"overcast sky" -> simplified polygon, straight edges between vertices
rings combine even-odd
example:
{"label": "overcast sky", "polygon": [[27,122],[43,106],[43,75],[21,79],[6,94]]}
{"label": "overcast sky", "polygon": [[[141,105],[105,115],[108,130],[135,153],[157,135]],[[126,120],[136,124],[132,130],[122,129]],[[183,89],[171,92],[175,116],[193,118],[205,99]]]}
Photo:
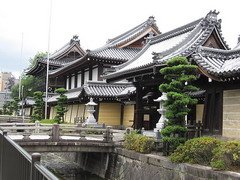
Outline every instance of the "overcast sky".
{"label": "overcast sky", "polygon": [[[80,43],[83,48],[92,50],[104,45],[107,40],[116,36],[145,21],[150,16],[154,16],[161,32],[165,32],[177,27],[198,19],[205,16],[211,10],[215,9],[221,13],[217,16],[222,20],[222,27],[223,35],[230,46],[233,47],[237,44],[237,39],[240,32],[240,22],[239,18],[240,0],[161,0],[76,0],[53,0],[52,9],[52,15],[50,47],[50,52],[54,52],[68,42],[75,34],[79,35]],[[13,72],[16,77],[29,65],[29,58],[34,56],[38,52],[47,51],[48,45],[48,33],[50,5],[50,0],[2,0],[0,7],[0,71],[8,71]],[[21,47],[23,47],[22,56],[21,55]],[[23,46],[21,45],[23,36]]]}

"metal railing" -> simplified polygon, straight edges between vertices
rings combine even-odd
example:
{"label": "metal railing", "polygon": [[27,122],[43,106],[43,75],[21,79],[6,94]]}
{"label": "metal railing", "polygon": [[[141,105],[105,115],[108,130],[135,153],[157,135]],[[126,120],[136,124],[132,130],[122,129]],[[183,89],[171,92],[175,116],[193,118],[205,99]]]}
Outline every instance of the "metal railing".
{"label": "metal railing", "polygon": [[33,153],[31,157],[23,148],[22,148],[11,139],[8,137],[6,132],[4,131],[0,131],[0,180],[57,180],[58,178],[47,169],[40,163],[41,155],[38,153]]}

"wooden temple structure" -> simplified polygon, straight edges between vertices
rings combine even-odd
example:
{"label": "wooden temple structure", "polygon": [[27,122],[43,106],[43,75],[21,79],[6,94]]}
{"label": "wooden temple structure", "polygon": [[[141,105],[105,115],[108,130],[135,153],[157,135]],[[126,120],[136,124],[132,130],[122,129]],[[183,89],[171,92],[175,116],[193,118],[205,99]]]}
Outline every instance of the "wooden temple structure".
{"label": "wooden temple structure", "polygon": [[[58,69],[73,61],[82,57],[86,54],[85,50],[82,49],[80,45],[80,40],[79,40],[77,35],[74,35],[72,39],[61,48],[50,55],[49,60],[49,70],[53,70]],[[27,70],[27,75],[32,75],[36,77],[46,77],[47,65],[47,57],[45,57],[41,59],[38,59],[34,66]],[[52,89],[51,91],[53,92],[55,88],[59,87],[63,87],[65,82],[63,81],[54,82],[50,81],[49,84]],[[45,83],[43,85],[45,88]]]}
{"label": "wooden temple structure", "polygon": [[[117,66],[126,62],[134,58],[145,46],[148,38],[158,35],[160,33],[153,17],[149,17],[146,21],[120,35],[117,36],[107,41],[105,45],[95,50],[87,50],[84,56],[68,63],[61,67],[50,72],[49,76],[51,84],[54,88],[60,82],[64,82],[64,86],[68,91],[66,94],[68,98],[68,111],[65,118],[68,122],[74,122],[75,119],[84,119],[88,116],[85,104],[92,98],[98,105],[95,113],[95,117],[99,123],[103,123],[117,127],[122,126],[130,126],[133,124],[135,103],[131,101],[135,92],[135,88],[132,84],[125,80],[121,80],[121,82],[111,83],[106,83],[102,76],[103,76],[105,72],[110,70],[112,66]],[[57,96],[53,96],[48,101],[51,106],[50,118],[54,118],[55,114],[54,108]],[[126,101],[122,101],[123,98]],[[123,103],[127,101],[127,104]]]}
{"label": "wooden temple structure", "polygon": [[[98,122],[118,127],[121,126],[127,127],[132,126],[136,129],[154,129],[158,121],[160,116],[157,111],[159,104],[153,100],[162,95],[159,89],[159,85],[164,82],[164,78],[159,72],[160,69],[166,66],[166,62],[173,57],[178,56],[186,56],[190,62],[198,66],[198,79],[195,83],[201,90],[190,94],[198,99],[198,105],[191,107],[192,111],[188,116],[188,123],[193,124],[200,120],[203,124],[204,132],[210,134],[217,134],[229,137],[236,137],[240,135],[240,64],[240,42],[235,48],[231,50],[223,39],[221,28],[221,22],[216,11],[211,11],[204,17],[199,19],[165,33],[160,33],[153,17],[150,17],[144,22],[126,32],[107,41],[105,45],[95,50],[87,50],[86,52],[77,45],[77,40],[73,38],[67,46],[55,54],[56,59],[51,58],[50,85],[53,89],[59,87],[65,87],[68,91],[66,94],[68,98],[68,111],[65,118],[67,121],[73,123],[75,119],[87,119],[86,104],[91,97],[98,105],[96,108],[95,116]],[[38,62],[28,73],[37,76],[41,74],[46,66],[46,59]],[[57,94],[48,99],[50,110],[49,117],[53,118],[55,113],[54,107],[56,103]]]}
{"label": "wooden temple structure", "polygon": [[145,126],[147,120],[150,128],[154,128],[158,118],[156,112],[158,105],[153,100],[161,95],[158,87],[164,80],[163,76],[159,73],[160,69],[166,66],[166,61],[175,56],[184,56],[188,58],[191,63],[198,66],[199,78],[195,83],[201,90],[191,94],[199,99],[198,103],[192,110],[188,117],[189,123],[193,124],[200,120],[203,124],[204,132],[208,134],[217,134],[229,137],[239,137],[240,129],[240,114],[239,110],[240,106],[240,80],[239,76],[240,70],[240,52],[239,45],[231,51],[222,36],[221,27],[221,20],[217,18],[218,13],[215,11],[210,11],[205,17],[168,32],[149,38],[147,43],[137,56],[129,61],[116,67],[114,71],[104,76],[108,82],[118,81],[122,79],[126,79],[134,84],[136,88],[136,100],[134,126],[137,130]]}

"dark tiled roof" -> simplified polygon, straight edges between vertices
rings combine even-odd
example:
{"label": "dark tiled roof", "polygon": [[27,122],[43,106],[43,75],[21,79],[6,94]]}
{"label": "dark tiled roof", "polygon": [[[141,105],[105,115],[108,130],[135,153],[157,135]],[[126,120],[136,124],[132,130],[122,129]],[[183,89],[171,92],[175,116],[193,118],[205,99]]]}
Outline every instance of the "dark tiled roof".
{"label": "dark tiled roof", "polygon": [[66,71],[70,68],[74,68],[74,67],[79,65],[77,64],[82,64],[80,63],[87,59],[87,53],[86,55],[82,57],[71,62],[67,63],[63,66],[59,68],[54,70],[50,70],[49,73],[50,78],[52,76],[58,75],[56,74],[60,72],[63,73],[61,72]]}
{"label": "dark tiled roof", "polygon": [[[75,99],[77,99],[80,95],[83,89],[82,87],[79,88],[71,89],[66,92],[65,95],[67,96],[68,100]],[[48,102],[56,102],[58,97],[60,96],[56,94],[56,95],[53,96],[48,99]]]}
{"label": "dark tiled roof", "polygon": [[[79,40],[77,39],[72,39],[60,49],[56,51],[52,54],[50,55],[49,60],[50,64],[57,65],[59,65],[63,66],[63,65],[72,61],[76,59],[72,58],[71,58],[65,57],[67,58],[61,58],[64,54],[69,52],[73,50],[74,47],[78,48],[74,50],[78,51],[80,54],[80,56],[82,56],[86,53],[85,52],[80,46]],[[47,63],[47,58],[45,58],[38,61],[41,61],[39,62]]]}
{"label": "dark tiled roof", "polygon": [[117,79],[117,77],[129,74],[135,72],[139,71],[142,69],[152,67],[155,65],[165,64],[166,61],[171,58],[179,55],[188,57],[195,52],[198,47],[204,44],[212,33],[214,30],[219,35],[219,39],[222,43],[222,44],[225,49],[229,49],[228,46],[223,39],[221,35],[221,31],[220,26],[221,21],[217,19],[217,11],[210,11],[205,18],[203,18],[183,26],[168,32],[159,35],[149,39],[149,41],[147,44],[137,56],[131,60],[123,64],[116,67],[117,71],[109,74],[104,77],[108,79],[113,79],[113,78]]}
{"label": "dark tiled roof", "polygon": [[123,91],[128,87],[133,86],[128,83],[115,84],[111,84],[103,82],[89,82],[83,86],[84,91],[87,96],[92,97],[117,97]]}
{"label": "dark tiled roof", "polygon": [[[100,61],[104,60],[112,64],[120,64],[129,60],[133,58],[139,53],[141,49],[137,48],[124,47],[124,43],[126,46],[126,44],[134,42],[150,33],[153,29],[155,33],[156,34],[160,34],[160,33],[155,23],[155,21],[153,17],[149,17],[147,21],[144,22],[130,30],[112,39],[108,40],[108,41],[103,47],[93,50],[88,50],[86,55],[84,55],[88,58],[91,58],[97,61],[100,60]],[[49,74],[56,75],[56,73],[62,73],[63,71],[67,71],[72,68],[71,67],[71,66],[79,64],[83,61],[83,58],[79,58],[78,60],[73,62],[73,64],[69,63],[67,63],[61,68],[55,71],[53,71]]]}
{"label": "dark tiled roof", "polygon": [[204,97],[206,92],[206,90],[199,90],[195,92],[191,92],[189,93],[191,97],[197,98]]}
{"label": "dark tiled roof", "polygon": [[240,72],[240,48],[235,49],[231,50],[226,50],[216,49],[204,47],[200,47],[196,53],[192,55],[192,59],[197,63],[199,67],[209,74],[214,76],[221,80],[226,80],[226,78],[233,77],[238,74],[239,76]]}
{"label": "dark tiled roof", "polygon": [[110,47],[112,48],[108,48],[96,51],[90,51],[89,54],[90,57],[105,59],[116,60],[120,61],[124,61],[124,62],[129,60],[135,57],[138,52],[140,52],[141,49],[137,48],[114,48]]}
{"label": "dark tiled roof", "polygon": [[152,27],[159,35],[160,33],[160,31],[159,31],[157,26],[156,25],[155,20],[153,16],[150,16],[146,21],[124,33],[114,38],[108,40],[107,44],[105,45],[108,47],[119,47],[127,42],[134,40],[137,37],[141,37],[141,35],[145,34],[146,36],[145,32],[148,33],[147,30]]}
{"label": "dark tiled roof", "polygon": [[[60,49],[50,55],[49,60],[49,65],[58,68],[63,66],[68,63],[73,61],[80,57],[84,56],[86,53],[80,46],[79,39],[78,41],[77,36],[74,36],[71,40]],[[39,64],[47,64],[47,57],[46,57],[42,59],[38,59],[34,66],[30,69],[27,72],[27,74],[35,73],[34,72],[38,70]],[[73,51],[81,54],[76,57],[68,57],[64,56],[68,53]]]}
{"label": "dark tiled roof", "polygon": [[[68,90],[67,94],[66,92],[65,94],[69,100],[77,99],[84,96],[91,97],[113,98],[121,97],[124,96],[129,95],[135,92],[135,88],[132,84],[128,83],[118,83],[110,84],[105,82],[97,81],[98,82],[89,81],[81,87],[73,89]],[[54,95],[48,99],[48,102],[56,102],[59,95]]]}

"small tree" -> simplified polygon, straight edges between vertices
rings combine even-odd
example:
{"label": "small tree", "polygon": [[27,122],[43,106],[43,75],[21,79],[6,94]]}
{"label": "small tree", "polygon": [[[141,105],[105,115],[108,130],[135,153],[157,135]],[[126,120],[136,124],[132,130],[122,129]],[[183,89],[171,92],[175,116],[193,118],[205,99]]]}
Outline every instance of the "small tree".
{"label": "small tree", "polygon": [[16,115],[18,111],[18,105],[19,101],[18,97],[16,97],[12,100],[14,101],[11,101],[11,105],[14,115]]}
{"label": "small tree", "polygon": [[55,108],[56,110],[56,114],[57,114],[54,119],[59,123],[63,123],[64,121],[64,115],[67,111],[66,102],[67,104],[67,97],[68,96],[64,95],[67,91],[67,90],[63,88],[59,88],[54,91],[59,94],[59,97],[57,99],[57,104]]}
{"label": "small tree", "polygon": [[35,91],[37,92],[34,92],[34,98],[35,102],[33,112],[32,118],[34,121],[38,120],[38,121],[42,119],[43,117],[43,111],[44,105],[43,96],[43,92],[39,91]]}
{"label": "small tree", "polygon": [[167,62],[167,67],[160,70],[160,73],[164,75],[164,79],[166,80],[166,83],[160,85],[160,90],[167,93],[167,101],[165,102],[166,110],[166,117],[168,120],[165,125],[165,128],[161,132],[163,136],[163,141],[169,142],[173,150],[181,143],[185,141],[184,135],[186,131],[185,124],[185,117],[190,111],[189,106],[193,105],[197,103],[197,99],[192,98],[189,93],[193,92],[199,89],[190,83],[197,79],[197,66],[191,65],[185,57],[174,57]]}

